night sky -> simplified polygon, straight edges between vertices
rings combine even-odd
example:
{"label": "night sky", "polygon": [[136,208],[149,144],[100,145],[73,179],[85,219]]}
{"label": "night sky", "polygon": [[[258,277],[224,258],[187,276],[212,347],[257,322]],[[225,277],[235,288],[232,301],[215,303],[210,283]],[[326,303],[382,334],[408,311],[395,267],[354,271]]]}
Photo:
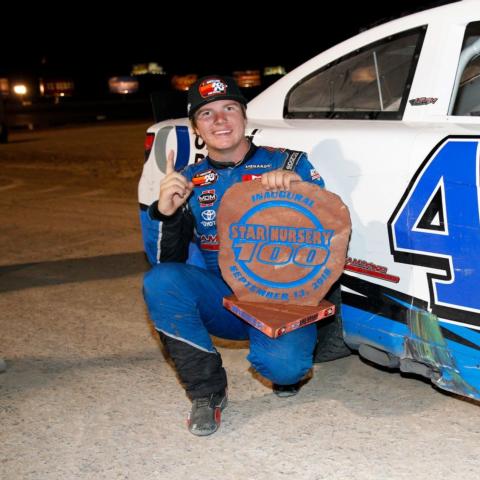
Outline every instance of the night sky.
{"label": "night sky", "polygon": [[100,11],[81,2],[55,5],[47,2],[37,7],[25,6],[24,12],[20,6],[15,12],[1,11],[0,46],[0,74],[19,72],[32,73],[42,66],[54,75],[128,75],[133,63],[156,61],[169,73],[229,73],[237,69],[252,69],[281,64],[290,70],[323,50],[373,24],[397,17],[402,14],[449,2],[435,1],[393,0],[378,6],[377,1],[351,3],[353,1],[319,2],[312,11],[314,1],[293,0],[291,8],[278,8],[271,2],[261,7],[269,12],[259,15],[256,11],[257,2],[201,2],[194,9],[179,1],[169,5],[159,2],[152,7],[143,2],[126,4],[119,2],[108,11]]}

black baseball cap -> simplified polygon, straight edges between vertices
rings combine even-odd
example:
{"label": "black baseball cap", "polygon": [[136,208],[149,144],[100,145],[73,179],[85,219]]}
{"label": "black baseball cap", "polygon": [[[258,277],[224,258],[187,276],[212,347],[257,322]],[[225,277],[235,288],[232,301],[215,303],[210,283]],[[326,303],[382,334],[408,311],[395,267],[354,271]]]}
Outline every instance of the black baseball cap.
{"label": "black baseball cap", "polygon": [[204,105],[219,100],[234,100],[246,106],[247,100],[242,94],[235,80],[232,77],[211,75],[201,78],[191,85],[188,91],[188,101],[187,110],[189,118],[192,118],[195,112]]}

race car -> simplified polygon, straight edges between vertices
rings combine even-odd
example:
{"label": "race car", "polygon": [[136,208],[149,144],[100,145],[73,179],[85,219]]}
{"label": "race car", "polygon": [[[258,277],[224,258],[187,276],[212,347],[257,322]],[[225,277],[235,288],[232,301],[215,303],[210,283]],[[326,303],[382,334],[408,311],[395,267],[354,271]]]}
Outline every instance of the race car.
{"label": "race car", "polygon": [[[329,190],[339,195],[350,209],[352,232],[345,268],[341,278],[342,296],[343,341],[363,357],[382,366],[425,376],[440,388],[480,400],[480,163],[480,0],[463,0],[401,18],[363,32],[321,53],[277,81],[248,104],[248,134],[256,144],[305,151]],[[158,198],[160,180],[164,174],[167,151],[176,150],[176,169],[202,159],[206,154],[203,141],[194,135],[186,118],[158,123],[147,129],[145,163],[139,186],[140,217],[144,219],[149,205]],[[338,346],[338,330],[333,329],[324,341]]]}

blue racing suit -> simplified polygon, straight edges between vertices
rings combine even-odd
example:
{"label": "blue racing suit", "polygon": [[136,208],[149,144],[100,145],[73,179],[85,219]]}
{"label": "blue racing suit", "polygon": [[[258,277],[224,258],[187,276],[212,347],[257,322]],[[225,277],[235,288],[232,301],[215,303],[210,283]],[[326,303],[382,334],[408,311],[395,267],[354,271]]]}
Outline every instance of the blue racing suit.
{"label": "blue racing suit", "polygon": [[294,171],[305,181],[313,182],[323,187],[323,181],[303,152],[262,147],[258,147],[252,144],[243,161],[235,165],[215,162],[207,157],[198,163],[187,166],[181,173],[195,185],[187,203],[170,217],[162,216],[158,210],[158,202],[154,202],[141,217],[145,248],[149,260],[153,267],[144,278],[144,295],[151,318],[174,362],[181,380],[192,399],[217,392],[226,387],[226,376],[220,357],[211,340],[210,335],[233,340],[250,340],[250,351],[247,358],[258,372],[275,383],[282,385],[297,383],[311,367],[317,334],[316,325],[312,324],[275,339],[270,338],[226,310],[222,304],[223,297],[232,294],[231,290],[222,278],[218,263],[218,243],[216,221],[216,213],[223,195],[230,186],[237,182],[254,180],[267,171],[281,169]]}

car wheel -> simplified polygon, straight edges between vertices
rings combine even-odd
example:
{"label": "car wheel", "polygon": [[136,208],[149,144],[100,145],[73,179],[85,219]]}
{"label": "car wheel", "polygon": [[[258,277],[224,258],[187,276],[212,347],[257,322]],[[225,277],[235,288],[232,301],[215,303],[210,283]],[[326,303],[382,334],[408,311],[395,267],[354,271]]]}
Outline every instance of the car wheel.
{"label": "car wheel", "polygon": [[329,301],[335,304],[336,310],[336,314],[331,318],[323,321],[317,322],[317,344],[314,353],[314,363],[321,363],[345,357],[350,355],[351,351],[344,342],[343,335],[343,329],[341,311],[341,291],[340,284],[336,283],[329,292],[325,298]]}

